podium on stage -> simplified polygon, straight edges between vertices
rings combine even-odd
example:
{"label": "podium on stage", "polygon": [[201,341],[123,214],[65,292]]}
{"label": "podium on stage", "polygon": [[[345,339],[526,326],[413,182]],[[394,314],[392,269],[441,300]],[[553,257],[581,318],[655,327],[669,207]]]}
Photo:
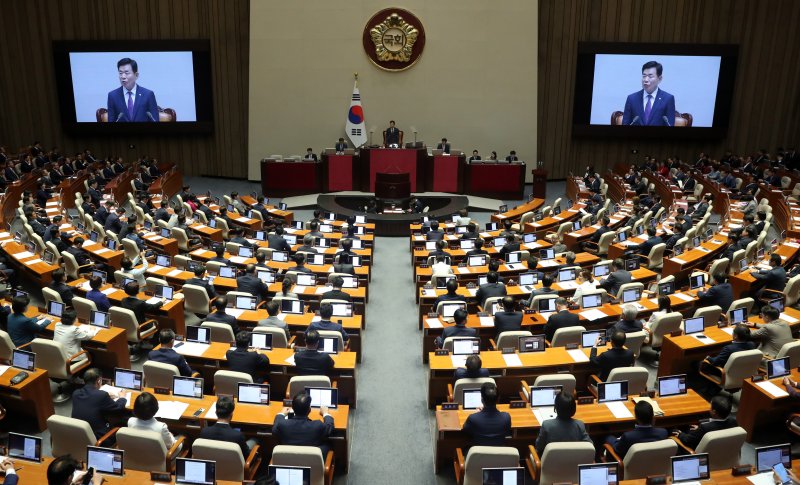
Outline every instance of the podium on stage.
{"label": "podium on stage", "polygon": [[428,185],[429,189],[434,192],[463,193],[463,170],[466,159],[464,153],[459,150],[450,150],[449,154],[439,149],[434,149],[431,154],[427,179],[430,181]]}
{"label": "podium on stage", "polygon": [[410,175],[407,173],[380,173],[376,173],[375,184],[375,195],[377,199],[392,200],[397,200],[410,198],[411,188]]}
{"label": "podium on stage", "polygon": [[364,148],[359,151],[357,172],[360,178],[360,190],[367,192],[375,192],[375,181],[377,173],[392,174],[408,174],[411,192],[422,192],[426,190],[424,167],[427,156],[427,150],[423,147],[418,148]]}
{"label": "podium on stage", "polygon": [[342,152],[337,152],[332,148],[328,148],[323,151],[322,160],[324,166],[323,171],[323,192],[351,191],[355,189],[357,179],[354,175],[355,158],[357,158],[354,149],[346,149]]}

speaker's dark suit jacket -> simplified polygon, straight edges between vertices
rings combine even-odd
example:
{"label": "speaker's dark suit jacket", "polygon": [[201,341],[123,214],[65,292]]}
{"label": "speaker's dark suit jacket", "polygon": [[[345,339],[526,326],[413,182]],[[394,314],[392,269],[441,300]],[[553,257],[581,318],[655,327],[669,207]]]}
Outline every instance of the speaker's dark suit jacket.
{"label": "speaker's dark suit jacket", "polygon": [[330,416],[326,416],[322,421],[312,420],[305,416],[294,416],[289,418],[283,419],[284,415],[277,415],[272,428],[272,434],[277,440],[279,444],[299,446],[315,446],[320,447],[323,451],[323,459],[326,454],[328,449],[327,440],[334,430],[334,419]]}
{"label": "speaker's dark suit jacket", "polygon": [[674,96],[660,89],[658,91],[655,98],[652,102],[651,112],[649,118],[645,119],[643,89],[629,95],[626,100],[622,122],[623,125],[630,125],[637,116],[640,118],[635,122],[634,126],[668,126],[662,118],[666,115],[669,126],[674,126],[675,120],[675,101]]}
{"label": "speaker's dark suit jacket", "polygon": [[228,370],[236,372],[240,372],[248,374],[253,378],[254,382],[258,382],[258,378],[259,374],[263,374],[269,371],[270,362],[267,356],[260,353],[247,351],[247,349],[234,348],[226,352],[226,357],[228,365]]}
{"label": "speaker's dark suit jacket", "polygon": [[330,371],[334,366],[334,362],[330,355],[316,350],[306,350],[295,353],[295,364],[298,375],[328,375]]}
{"label": "speaker's dark suit jacket", "polygon": [[108,122],[159,122],[159,117],[158,108],[155,95],[152,91],[137,84],[136,89],[133,116],[129,117],[127,106],[127,94],[122,86],[109,92],[107,104],[108,114]]}

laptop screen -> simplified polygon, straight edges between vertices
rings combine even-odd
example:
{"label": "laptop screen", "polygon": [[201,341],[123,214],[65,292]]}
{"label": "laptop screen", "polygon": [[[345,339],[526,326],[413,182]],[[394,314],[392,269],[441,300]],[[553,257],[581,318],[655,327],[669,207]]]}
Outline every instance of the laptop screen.
{"label": "laptop screen", "polygon": [[593,267],[593,273],[594,277],[602,277],[608,275],[610,271],[610,264],[598,264]]}
{"label": "laptop screen", "polygon": [[255,231],[254,235],[254,239],[261,241],[265,241],[266,239],[266,234],[268,234],[264,231]]}
{"label": "laptop screen", "polygon": [[189,342],[194,342],[206,344],[210,344],[210,329],[208,328],[197,326],[191,325],[186,327],[186,340]]}
{"label": "laptop screen", "polygon": [[215,482],[215,474],[216,462],[212,461],[183,458],[176,458],[175,469],[176,476],[175,481],[176,485],[213,485]]}
{"label": "laptop screen", "polygon": [[630,303],[639,301],[641,297],[641,289],[637,288],[628,289],[623,292],[623,303]]}
{"label": "laptop screen", "polygon": [[256,297],[250,296],[242,296],[236,295],[235,306],[237,309],[252,310],[256,310],[257,301]]}
{"label": "laptop screen", "polygon": [[556,298],[546,298],[539,300],[539,307],[538,309],[539,313],[547,313],[556,311]]}
{"label": "laptop screen", "polygon": [[480,340],[476,338],[456,338],[452,340],[453,346],[453,355],[463,355],[480,354]]}
{"label": "laptop screen", "polygon": [[37,462],[41,461],[42,449],[42,438],[11,432],[8,436],[8,454],[9,458],[28,460]]}
{"label": "laptop screen", "polygon": [[61,318],[64,308],[64,304],[60,302],[54,301],[47,301],[47,313],[52,316]]}
{"label": "laptop screen", "polygon": [[634,271],[638,269],[640,264],[638,258],[631,258],[633,259],[629,259],[625,260],[626,270],[629,271]]}
{"label": "laptop screen", "polygon": [[257,349],[272,350],[272,345],[273,335],[268,333],[252,332],[250,338],[250,342],[249,347]]}
{"label": "laptop screen", "polygon": [[599,346],[605,344],[605,330],[592,330],[582,332],[581,343],[582,347],[587,348],[592,348],[599,337],[600,340]]}
{"label": "laptop screen", "polygon": [[364,247],[363,241],[356,239],[357,240],[352,240],[352,247],[351,249],[355,250],[359,249],[363,249]]}
{"label": "laptop screen", "polygon": [[469,250],[474,249],[475,245],[475,244],[474,240],[470,239],[465,239],[467,240],[461,240],[459,241],[459,245],[460,249],[465,250]]}
{"label": "laptop screen", "polygon": [[559,271],[558,276],[558,282],[565,282],[574,281],[576,278],[576,272],[574,268],[568,269],[563,269]]}
{"label": "laptop screen", "polygon": [[658,393],[659,397],[665,397],[686,394],[687,390],[686,383],[686,374],[676,375],[659,377],[657,382],[658,388]]}
{"label": "laptop screen", "polygon": [[283,239],[291,246],[293,246],[297,244],[297,236],[295,235],[286,234],[282,235]]}
{"label": "laptop screen", "polygon": [[485,224],[485,227],[486,231],[494,231],[498,230],[498,223],[494,222],[489,222]]}
{"label": "laptop screen", "polygon": [[658,287],[658,291],[660,296],[666,296],[670,295],[674,293],[674,282],[670,281],[670,282],[663,283],[659,283]]}
{"label": "laptop screen", "polygon": [[787,357],[779,358],[767,361],[767,375],[768,379],[774,379],[772,378],[782,377],[790,374],[791,370],[790,363],[790,359],[787,355]]}
{"label": "laptop screen", "polygon": [[780,312],[783,312],[785,308],[784,299],[782,298],[777,298],[769,301],[769,305],[774,308]]}
{"label": "laptop screen", "polygon": [[160,234],[162,238],[171,238],[171,230],[167,228],[162,228],[160,232],[162,232]]}
{"label": "laptop screen", "polygon": [[353,307],[352,303],[332,303],[333,316],[340,317],[352,317],[353,313]]}
{"label": "laptop screen", "polygon": [[486,256],[484,255],[473,255],[468,258],[468,266],[482,266],[486,265]]}
{"label": "laptop screen", "polygon": [[690,276],[690,289],[693,290],[701,288],[705,287],[704,286],[704,275],[700,274],[698,275],[694,275]]}
{"label": "laptop screen", "polygon": [[305,262],[309,265],[315,265],[319,266],[324,264],[325,255],[323,254],[312,254],[314,255],[309,255],[307,261]]}
{"label": "laptop screen", "polygon": [[756,462],[757,472],[771,471],[772,467],[781,462],[787,470],[791,468],[791,444],[787,443],[783,444],[755,448],[756,458]]}
{"label": "laptop screen", "polygon": [[26,371],[35,371],[35,353],[17,349],[12,350],[12,366]]}
{"label": "laptop screen", "polygon": [[520,262],[522,253],[520,252],[512,252],[507,254],[506,261],[507,264],[511,264]]}
{"label": "laptop screen", "polygon": [[460,226],[456,226],[455,229],[455,233],[458,234],[463,234],[467,233],[467,226],[462,226],[464,225]]}
{"label": "laptop screen", "polygon": [[301,300],[291,299],[281,299],[281,312],[285,313],[296,314],[303,314],[303,306]]}
{"label": "laptop screen", "polygon": [[345,288],[358,288],[358,281],[357,277],[353,276],[341,276],[343,283],[342,287]]}
{"label": "laptop screen", "polygon": [[702,333],[704,330],[704,317],[693,317],[695,318],[684,319],[684,330],[686,335],[697,333]]}
{"label": "laptop screen", "polygon": [[598,403],[603,403],[617,401],[626,401],[628,398],[628,381],[614,381],[610,382],[598,383],[597,393],[598,391]]}
{"label": "laptop screen", "polygon": [[269,465],[268,472],[268,477],[278,484],[296,485],[305,485],[311,483],[311,471],[310,467],[281,466],[275,465]]}
{"label": "laptop screen", "polygon": [[190,398],[203,398],[203,378],[196,378],[177,376],[173,376],[173,395]]}
{"label": "laptop screen", "polygon": [[482,286],[483,285],[488,284],[488,277],[484,275],[478,277],[478,286]]}
{"label": "laptop screen", "polygon": [[107,273],[104,271],[97,270],[93,270],[91,273],[92,277],[100,277],[104,284],[107,280]]}
{"label": "laptop screen", "polygon": [[540,259],[545,260],[551,260],[555,258],[555,252],[553,248],[547,248],[549,249],[544,249],[540,250]]}
{"label": "laptop screen", "polygon": [[307,273],[298,273],[296,276],[296,284],[300,286],[316,286],[316,275]]}
{"label": "laptop screen", "polygon": [[533,352],[537,352],[544,351],[546,346],[545,341],[545,335],[534,335],[532,336],[525,336],[519,338],[519,351],[522,353]]}
{"label": "laptop screen", "polygon": [[171,286],[157,285],[155,290],[155,296],[163,298],[167,300],[173,300],[174,290]]}
{"label": "laptop screen", "polygon": [[573,231],[577,231],[581,229],[582,228],[581,221],[579,220],[573,222]]}
{"label": "laptop screen", "polygon": [[475,409],[482,406],[481,392],[480,389],[465,389],[463,392],[463,409]]}
{"label": "laptop screen", "polygon": [[320,343],[318,349],[319,352],[330,354],[338,354],[338,344],[339,340],[335,337],[320,337]]}
{"label": "laptop screen", "polygon": [[160,254],[156,256],[156,265],[164,267],[168,267],[171,266],[171,258],[167,255]]}
{"label": "laptop screen", "polygon": [[524,286],[532,286],[538,283],[538,273],[529,272],[531,273],[521,273],[519,276],[519,285]]}
{"label": "laptop screen", "polygon": [[590,294],[588,295],[582,295],[581,300],[581,307],[585,309],[601,307],[602,303],[602,294]]}
{"label": "laptop screen", "polygon": [[562,386],[558,385],[559,386],[534,386],[530,387],[529,399],[531,407],[554,406],[555,398],[562,390]]}
{"label": "laptop screen", "polygon": [[710,473],[707,453],[671,457],[672,483],[688,481],[706,480],[710,478]]}
{"label": "laptop screen", "polygon": [[578,485],[617,485],[619,480],[618,473],[618,464],[614,462],[612,463],[584,464],[578,466]]}
{"label": "laptop screen", "polygon": [[228,266],[223,266],[219,268],[219,275],[220,277],[229,278],[235,278],[236,276],[236,270],[234,267]]}
{"label": "laptop screen", "polygon": [[254,257],[254,252],[253,248],[244,246],[240,246],[238,250],[238,256],[241,257],[246,258],[250,258]]}
{"label": "laptop screen", "polygon": [[493,247],[498,248],[502,247],[507,243],[507,239],[504,237],[498,237],[493,239]]}
{"label": "laptop screen", "polygon": [[306,387],[305,390],[307,394],[311,397],[311,406],[316,407],[325,406],[332,409],[338,407],[338,389],[334,388],[318,387]]}
{"label": "laptop screen", "polygon": [[120,449],[107,448],[92,446],[87,446],[87,467],[94,468],[96,472],[117,476],[123,476],[123,461],[124,451]]}
{"label": "laptop screen", "polygon": [[271,284],[275,282],[275,273],[271,271],[267,270],[258,270],[256,274],[259,279],[267,285]]}
{"label": "laptop screen", "polygon": [[[322,237],[316,237],[314,241],[314,246],[322,248],[329,248],[330,246],[330,240],[326,238]],[[435,245],[434,243],[434,248],[430,248],[435,250]]]}
{"label": "laptop screen", "polygon": [[450,318],[454,316],[455,311],[459,309],[464,309],[466,312],[466,303],[462,302],[444,302],[440,307],[442,310],[442,316],[446,318]]}
{"label": "laptop screen", "polygon": [[731,311],[731,324],[735,324],[740,323],[747,322],[747,308],[738,308]]}
{"label": "laptop screen", "polygon": [[623,231],[622,231],[617,234],[617,238],[619,242],[623,242],[627,240],[627,233]]}
{"label": "laptop screen", "polygon": [[143,376],[143,372],[128,369],[118,368],[114,368],[114,386],[117,387],[139,391],[142,389]]}
{"label": "laptop screen", "polygon": [[272,251],[271,256],[272,261],[279,262],[287,262],[288,260],[288,252],[284,251]]}
{"label": "laptop screen", "polygon": [[270,388],[269,384],[257,384],[240,382],[238,385],[237,399],[239,403],[244,403],[264,405],[268,405],[270,401]]}

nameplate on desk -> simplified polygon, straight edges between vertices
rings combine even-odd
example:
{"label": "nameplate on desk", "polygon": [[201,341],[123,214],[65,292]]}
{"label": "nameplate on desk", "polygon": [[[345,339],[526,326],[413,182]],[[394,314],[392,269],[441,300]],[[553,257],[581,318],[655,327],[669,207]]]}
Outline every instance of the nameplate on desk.
{"label": "nameplate on desk", "polygon": [[475,283],[468,283],[466,286],[467,289],[475,289],[476,287]]}
{"label": "nameplate on desk", "polygon": [[670,336],[673,337],[678,337],[682,335],[683,333],[682,331],[678,330],[670,333]]}
{"label": "nameplate on desk", "polygon": [[443,411],[447,411],[458,410],[459,408],[459,404],[457,403],[443,403],[441,408]]}
{"label": "nameplate on desk", "polygon": [[578,349],[579,347],[577,343],[570,343],[565,346],[567,350],[571,350]]}
{"label": "nameplate on desk", "polygon": [[154,387],[153,390],[155,394],[166,395],[170,395],[170,389],[165,387]]}
{"label": "nameplate on desk", "polygon": [[446,349],[439,349],[435,350],[435,355],[440,356],[444,356],[449,355],[449,351]]}
{"label": "nameplate on desk", "polygon": [[725,322],[718,322],[717,326],[721,329],[725,328],[729,325]]}
{"label": "nameplate on desk", "polygon": [[431,267],[427,264],[421,264],[418,266],[422,269],[425,269]]}
{"label": "nameplate on desk", "polygon": [[171,474],[167,472],[162,472],[150,471],[150,480],[157,483],[171,483]]}
{"label": "nameplate on desk", "polygon": [[665,475],[656,475],[652,476],[648,476],[646,479],[646,484],[649,485],[659,485],[666,484],[667,482],[667,476]]}
{"label": "nameplate on desk", "polygon": [[434,312],[428,312],[427,315],[428,318],[438,318],[438,313]]}
{"label": "nameplate on desk", "polygon": [[505,347],[501,349],[502,354],[514,354],[516,350],[514,347]]}
{"label": "nameplate on desk", "polygon": [[284,399],[283,402],[283,406],[286,407],[291,407],[293,403],[293,400],[291,399]]}
{"label": "nameplate on desk", "polygon": [[591,404],[594,402],[594,398],[592,397],[579,397],[578,400],[578,404],[584,405],[587,404]]}
{"label": "nameplate on desk", "polygon": [[739,465],[732,467],[732,476],[739,476],[750,475],[752,472],[752,467],[749,463],[744,465]]}
{"label": "nameplate on desk", "polygon": [[760,382],[765,380],[765,376],[760,374],[756,374],[751,377],[751,381],[755,383],[756,382]]}
{"label": "nameplate on desk", "polygon": [[525,309],[523,313],[526,314],[534,314],[535,312],[535,310],[531,309]]}
{"label": "nameplate on desk", "polygon": [[510,409],[526,408],[527,406],[527,401],[518,400],[516,401],[510,401],[509,406],[510,404]]}

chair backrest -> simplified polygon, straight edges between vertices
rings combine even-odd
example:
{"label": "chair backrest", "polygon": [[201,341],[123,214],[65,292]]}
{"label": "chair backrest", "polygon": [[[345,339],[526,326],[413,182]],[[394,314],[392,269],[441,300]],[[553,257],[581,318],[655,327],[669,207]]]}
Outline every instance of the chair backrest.
{"label": "chair backrest", "polygon": [[541,467],[539,483],[543,484],[564,483],[577,483],[578,476],[577,475],[578,465],[583,464],[594,463],[595,452],[594,445],[589,442],[551,442],[545,448],[541,457]]}
{"label": "chair backrest", "polygon": [[740,262],[745,256],[745,249],[736,250],[733,254],[732,259],[729,266],[729,274],[735,274],[739,269]]}
{"label": "chair backrest", "polygon": [[117,447],[125,451],[125,467],[129,469],[143,471],[147,472],[152,471],[167,471],[166,463],[167,449],[162,438],[160,433],[124,427],[123,427],[116,433]]}
{"label": "chair backrest", "polygon": [[76,312],[78,319],[88,321],[90,317],[92,311],[96,311],[97,309],[95,302],[91,300],[82,297],[74,296],[72,300],[72,304]]}
{"label": "chair backrest", "polygon": [[171,233],[172,237],[176,240],[179,248],[185,251],[189,251],[189,242],[188,237],[186,233],[182,228],[176,227],[171,227]]}
{"label": "chair backrest", "polygon": [[[176,268],[183,270],[187,270],[190,262],[191,258],[187,256],[178,254],[173,257],[173,263]],[[173,236],[174,239],[174,233]]]}
{"label": "chair backrest", "polygon": [[736,426],[736,427],[720,430],[706,432],[694,451],[697,453],[708,453],[710,465],[712,471],[730,469],[735,466],[739,465],[740,451],[747,437],[747,433],[742,427]]}
{"label": "chair backrest", "polygon": [[666,248],[666,244],[661,243],[656,245],[651,248],[648,258],[650,260],[647,266],[649,270],[650,269],[656,269],[660,268],[663,264],[663,258],[664,252]]}
{"label": "chair backrest", "polygon": [[158,286],[168,286],[169,284],[167,280],[159,278],[153,277],[146,277],[146,290],[153,292],[155,292]]}
{"label": "chair backrest", "polygon": [[226,302],[231,305],[235,303],[237,297],[252,297],[253,295],[249,293],[245,292],[237,291],[228,291],[226,294]]}
{"label": "chair backrest", "polygon": [[463,485],[483,485],[483,468],[510,467],[515,467],[519,465],[519,453],[517,449],[512,447],[472,446],[469,450],[465,459],[465,472]]}
{"label": "chair backrest", "polygon": [[644,284],[640,282],[632,282],[630,283],[626,283],[621,285],[616,296],[617,299],[621,299],[625,291],[633,289],[639,289],[643,294],[644,288]]}
{"label": "chair backrest", "polygon": [[728,310],[728,314],[734,310],[741,308],[746,309],[746,314],[750,314],[755,302],[753,298],[747,297],[748,298],[743,298],[733,301],[730,306]]}
{"label": "chair backrest", "polygon": [[787,307],[796,305],[800,299],[800,274],[789,279],[783,292],[786,294],[786,299],[785,304]]}
{"label": "chair backrest", "polygon": [[716,325],[718,322],[723,310],[720,306],[716,305],[711,306],[703,307],[697,309],[694,313],[694,317],[704,317],[704,326],[708,327],[709,326]]}
{"label": "chair backrest", "polygon": [[331,381],[329,377],[321,375],[311,375],[307,376],[294,376],[290,379],[287,393],[290,399],[303,390],[307,387],[331,387]]}
{"label": "chair backrest", "polygon": [[638,358],[643,344],[648,334],[643,329],[642,331],[626,333],[625,347],[632,351],[635,358]]}
{"label": "chair backrest", "polygon": [[609,247],[613,242],[616,235],[615,231],[608,231],[601,236],[598,245],[598,253],[604,255],[608,254]]}
{"label": "chair backrest", "polygon": [[249,374],[227,370],[217,370],[214,375],[214,394],[238,395],[238,383],[253,383],[253,379]]}
{"label": "chair backrest", "polygon": [[667,335],[680,329],[681,324],[684,316],[679,312],[673,312],[657,316],[650,328],[651,332],[650,346],[654,348],[660,348],[663,340],[664,335]]}
{"label": "chair backrest", "polygon": [[530,336],[533,334],[529,331],[507,331],[501,333],[498,337],[496,344],[498,349],[509,348],[519,349],[519,338],[522,337]]}
{"label": "chair backrest", "polygon": [[233,242],[229,241],[225,243],[225,250],[232,254],[238,254],[239,250],[239,249],[243,245]]}
{"label": "chair backrest", "polygon": [[464,390],[471,390],[480,389],[483,384],[488,382],[495,383],[494,379],[490,377],[483,377],[479,378],[462,378],[455,381],[453,393],[453,400],[460,405],[464,403]]}
{"label": "chair backrest", "polygon": [[337,331],[327,330],[318,330],[320,338],[336,338],[338,347],[337,347],[340,351],[345,348],[345,344],[341,332]]}
{"label": "chair backrest", "polygon": [[68,356],[64,348],[60,343],[49,339],[35,338],[31,343],[31,349],[36,355],[36,367],[46,369],[51,378],[62,379],[69,379],[70,375],[67,371],[67,362]]}
{"label": "chair backrest", "polygon": [[54,414],[47,418],[47,428],[50,433],[50,441],[53,455],[56,456],[70,455],[80,461],[86,461],[86,447],[95,445],[96,439],[92,429],[88,422],[83,420]]}
{"label": "chair backrest", "polygon": [[0,330],[0,361],[8,362],[12,359],[13,351],[16,347],[11,339],[9,334],[6,331]]}
{"label": "chair backrest", "polygon": [[559,198],[555,199],[552,205],[553,207],[560,206],[563,198],[561,197],[557,197]]}
{"label": "chair backrest", "polygon": [[757,349],[732,353],[724,367],[725,377],[724,385],[722,386],[724,390],[741,388],[743,380],[757,374],[760,365],[764,355]]}
{"label": "chair backrest", "polygon": [[147,361],[142,365],[146,387],[164,387],[172,390],[173,380],[173,376],[180,376],[180,372],[176,366],[153,361]]}
{"label": "chair backrest", "polygon": [[637,395],[647,389],[647,381],[649,374],[646,368],[640,367],[617,367],[619,368],[612,369],[607,380],[608,382],[619,381],[628,381],[628,391],[629,395]]}
{"label": "chair backrest", "polygon": [[261,326],[257,326],[253,328],[253,333],[263,333],[272,335],[272,344],[273,348],[288,348],[288,343],[285,332],[282,328]]}
{"label": "chair backrest", "polygon": [[140,252],[136,243],[132,240],[127,238],[123,238],[121,242],[122,242],[124,253],[126,257],[132,261],[136,259]]}
{"label": "chair backrest", "polygon": [[521,216],[519,224],[522,225],[530,221],[534,218],[534,212],[530,211],[525,213]]}
{"label": "chair backrest", "polygon": [[776,358],[789,357],[790,359],[790,367],[793,368],[800,366],[800,340],[793,340],[795,341],[788,342],[783,345],[776,356]]}
{"label": "chair backrest", "polygon": [[749,261],[753,261],[755,257],[755,255],[758,245],[758,241],[751,241],[747,246],[745,250],[745,258]]}
{"label": "chair backrest", "polygon": [[282,466],[297,466],[310,467],[311,470],[310,485],[324,485],[324,477],[325,473],[324,460],[321,449],[314,446],[302,446],[278,445],[273,449],[272,458],[272,464]]}
{"label": "chair backrest", "polygon": [[45,301],[56,301],[62,303],[64,303],[59,293],[52,289],[48,287],[42,287],[43,297]]}
{"label": "chair backrest", "polygon": [[557,240],[561,241],[563,237],[563,235],[569,233],[572,229],[572,223],[570,222],[565,222],[560,225],[557,231],[556,236]]}
{"label": "chair backrest", "polygon": [[554,386],[558,385],[562,386],[562,391],[568,394],[573,394],[576,386],[576,378],[571,374],[562,373],[558,374],[546,374],[537,376],[534,382],[533,386]]}
{"label": "chair backrest", "polygon": [[721,258],[713,261],[709,268],[709,274],[723,274],[727,272],[730,261],[728,258]]}
{"label": "chair backrest", "polygon": [[558,298],[558,295],[554,293],[554,294],[537,295],[533,299],[530,307],[534,309],[538,309],[539,307],[539,301],[548,299],[552,299],[554,300]]}
{"label": "chair backrest", "polygon": [[582,332],[586,331],[586,328],[582,326],[573,326],[561,328],[555,331],[551,344],[551,347],[563,347],[572,344],[580,344],[581,340]]}
{"label": "chair backrest", "polygon": [[212,342],[227,343],[235,343],[235,336],[232,327],[228,324],[217,322],[204,322],[199,326],[202,328],[208,328],[210,331],[210,339]]}
{"label": "chair backrest", "polygon": [[675,455],[677,450],[677,443],[671,439],[665,439],[657,441],[645,443],[637,443],[630,447],[623,460],[623,467],[624,479],[629,480],[638,479],[653,475],[669,475],[671,472],[671,457]]}
{"label": "chair backrest", "polygon": [[483,307],[484,311],[488,312],[491,307],[496,303],[502,303],[504,296],[493,296],[495,297],[490,297],[485,300]]}
{"label": "chair backrest", "polygon": [[126,332],[128,342],[139,342],[138,325],[137,318],[132,310],[113,305],[109,310],[110,319],[112,326],[123,328]]}
{"label": "chair backrest", "polygon": [[208,314],[210,305],[210,300],[205,289],[199,286],[186,284],[181,288],[184,295],[184,300],[185,310],[191,313],[202,314]]}
{"label": "chair backrest", "polygon": [[239,482],[243,481],[245,477],[245,461],[246,457],[242,456],[242,452],[240,447],[237,443],[205,439],[200,438],[194,441],[192,445],[192,458],[216,461],[215,476],[217,480],[225,480]]}

